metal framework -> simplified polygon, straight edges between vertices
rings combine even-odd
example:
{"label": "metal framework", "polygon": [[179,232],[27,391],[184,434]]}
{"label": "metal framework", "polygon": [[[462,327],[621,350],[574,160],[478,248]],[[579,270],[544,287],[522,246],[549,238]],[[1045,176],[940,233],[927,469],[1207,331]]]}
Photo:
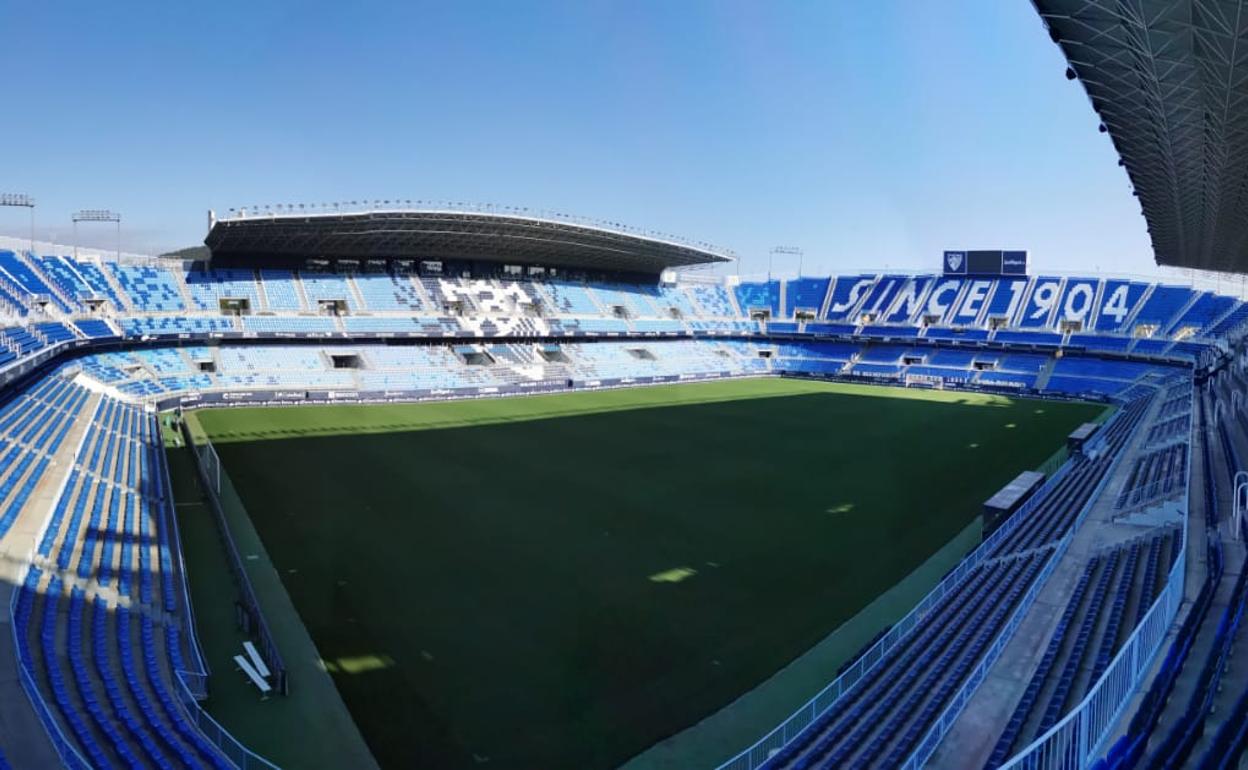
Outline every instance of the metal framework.
{"label": "metal framework", "polygon": [[13,193],[0,193],[0,207],[23,208],[28,209],[29,215],[29,248],[32,256],[34,252],[35,230],[35,222],[34,218],[35,206],[35,201],[33,197],[27,194]]}
{"label": "metal framework", "polygon": [[111,210],[101,209],[85,209],[74,213],[71,218],[74,232],[74,255],[76,260],[78,253],[78,223],[83,222],[91,222],[114,223],[116,232],[116,254],[119,262],[121,257],[121,214]]}
{"label": "metal framework", "polygon": [[1069,61],[1068,78],[1079,79],[1121,158],[1142,207],[1158,264],[1230,272],[1248,272],[1248,9],[1244,0],[1032,0],[1055,42]]}
{"label": "metal framework", "polygon": [[793,256],[797,257],[798,263],[797,277],[802,277],[802,267],[804,256],[804,250],[799,247],[791,246],[776,246],[771,249],[769,253],[768,270],[768,280],[771,281],[773,263],[775,256],[789,257]]}
{"label": "metal framework", "polygon": [[210,217],[211,228],[204,242],[215,258],[237,259],[255,257],[350,259],[444,259],[653,274],[669,269],[730,261],[733,257],[704,245],[694,245],[608,226],[514,214],[455,210],[392,209],[342,213],[265,213],[245,212],[226,218]]}

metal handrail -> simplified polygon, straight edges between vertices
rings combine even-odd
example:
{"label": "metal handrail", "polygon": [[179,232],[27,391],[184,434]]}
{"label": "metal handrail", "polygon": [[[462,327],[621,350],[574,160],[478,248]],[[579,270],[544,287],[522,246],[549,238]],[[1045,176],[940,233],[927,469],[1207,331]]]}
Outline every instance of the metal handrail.
{"label": "metal handrail", "polygon": [[[1153,659],[1162,646],[1184,597],[1188,541],[1190,525],[1191,450],[1197,427],[1194,420],[1189,438],[1182,511],[1183,534],[1181,551],[1168,576],[1166,585],[1097,682],[1090,687],[1085,698],[1051,728],[1001,766],[1001,770],[1025,767],[1029,770],[1042,770],[1049,768],[1085,767],[1099,751],[1151,667]],[[1192,387],[1192,408],[1194,412],[1197,389]]]}
{"label": "metal handrail", "polygon": [[[891,650],[952,590],[995,550],[996,546],[1015,530],[1027,516],[1068,473],[1073,464],[1068,460],[1038,491],[962,561],[905,616],[895,624],[845,671],[795,711],[790,716],[751,745],[718,766],[715,770],[753,770],[763,765],[773,753],[789,743],[811,724],[830,710],[842,696],[884,659]],[[1120,410],[1112,417],[1116,421],[1124,413]],[[1107,472],[1100,485],[1110,476]],[[1084,509],[1079,520],[1087,513]]]}

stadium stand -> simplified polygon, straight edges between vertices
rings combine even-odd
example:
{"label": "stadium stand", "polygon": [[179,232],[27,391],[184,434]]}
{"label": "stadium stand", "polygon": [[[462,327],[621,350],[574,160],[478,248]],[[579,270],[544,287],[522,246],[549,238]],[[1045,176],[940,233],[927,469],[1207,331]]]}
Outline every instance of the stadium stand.
{"label": "stadium stand", "polygon": [[831,278],[798,278],[786,282],[786,295],[788,316],[793,317],[798,311],[805,311],[816,317],[821,311],[831,282]]}
{"label": "stadium stand", "polygon": [[222,300],[231,299],[235,300],[244,299],[249,300],[251,308],[258,309],[260,305],[254,271],[250,270],[225,268],[219,269],[208,269],[198,267],[186,272],[186,285],[197,308],[205,310],[218,310]]}
{"label": "stadium stand", "polygon": [[119,284],[128,296],[132,306],[141,311],[186,311],[186,305],[179,290],[179,280],[167,267],[146,265],[140,266],[111,263],[106,263]]}
{"label": "stadium stand", "polygon": [[[32,565],[19,591],[16,613],[19,663],[43,690],[81,756],[90,757],[94,766],[172,766],[229,768],[235,766],[190,723],[173,695],[168,671],[180,667],[179,632],[172,614],[178,611],[169,542],[161,522],[166,502],[159,481],[160,455],[155,417],[109,398],[101,398],[74,458],[74,465],[38,546],[38,553],[55,571]],[[87,391],[63,383],[75,392],[79,409],[85,400]],[[163,625],[166,645],[156,643],[157,622]],[[158,621],[149,607],[164,609]],[[171,655],[163,665],[158,660],[167,654]]]}
{"label": "stadium stand", "polygon": [[10,251],[0,250],[0,277],[7,279],[9,287],[14,287],[23,292],[31,298],[42,296],[51,302],[63,312],[71,312],[71,306],[38,275],[35,270],[14,252]]}
{"label": "stadium stand", "polygon": [[[739,376],[850,378],[921,387],[963,388],[1104,400],[1119,406],[1089,451],[1073,455],[1022,516],[985,545],[981,555],[926,612],[922,625],[891,640],[857,682],[751,767],[899,767],[925,748],[1027,610],[1098,495],[1124,517],[1188,495],[1189,454],[1204,448],[1192,442],[1191,373],[1223,366],[1248,329],[1248,306],[1236,299],[1178,286],[1073,277],[1006,278],[984,281],[928,275],[870,274],[739,281],[676,277],[644,283],[635,276],[560,271],[559,276],[476,273],[449,262],[436,272],[392,267],[308,268],[290,262],[216,265],[0,254],[0,298],[11,311],[0,331],[0,376],[31,360],[46,364],[0,408],[0,532],[11,527],[43,476],[65,479],[15,603],[19,661],[74,751],[99,766],[230,766],[230,758],[189,717],[172,672],[184,670],[193,630],[177,597],[155,419],[146,408],[221,401],[229,394],[326,400],[330,392],[364,400],[495,395]],[[1111,667],[1157,597],[1186,542],[1182,530],[1171,522],[1136,538],[1113,543],[1085,561],[1021,698],[1006,710],[988,765],[994,768],[1061,721]],[[1176,755],[1241,745],[1243,739],[1222,721],[1201,744],[1187,738],[1204,702],[1197,702],[1187,721],[1160,715]],[[87,423],[71,463],[52,463],[77,416]],[[1227,714],[1243,713],[1248,704],[1228,700]],[[771,317],[764,325],[748,318],[758,308]]]}
{"label": "stadium stand", "polygon": [[734,288],[738,306],[746,313],[762,310],[767,311],[773,319],[782,317],[781,302],[781,282],[776,280],[753,283],[748,282],[740,283]]}
{"label": "stadium stand", "polygon": [[388,272],[384,273],[357,273],[353,278],[363,300],[365,309],[379,311],[418,311],[423,309],[425,305],[412,281],[410,276]]}
{"label": "stadium stand", "polygon": [[308,310],[307,305],[301,298],[301,294],[297,291],[294,273],[286,270],[263,268],[259,272],[266,301],[263,306],[270,311],[295,311]]}

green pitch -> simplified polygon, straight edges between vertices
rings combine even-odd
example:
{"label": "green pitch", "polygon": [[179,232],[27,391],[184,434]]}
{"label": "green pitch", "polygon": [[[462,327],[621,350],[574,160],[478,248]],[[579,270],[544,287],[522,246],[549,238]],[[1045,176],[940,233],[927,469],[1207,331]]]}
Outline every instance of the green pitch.
{"label": "green pitch", "polygon": [[807,650],[925,560],[978,515],[982,501],[1020,471],[1047,459],[1073,427],[1098,415],[1098,406],[788,380],[766,379],[437,404],[218,410],[200,414],[307,629],[365,739],[383,767],[460,768],[611,768],[728,704]]}

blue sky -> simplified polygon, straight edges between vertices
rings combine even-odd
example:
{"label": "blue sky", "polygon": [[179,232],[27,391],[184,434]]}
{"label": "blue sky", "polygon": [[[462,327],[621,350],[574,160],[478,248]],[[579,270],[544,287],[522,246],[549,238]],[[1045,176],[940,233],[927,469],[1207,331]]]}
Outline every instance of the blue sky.
{"label": "blue sky", "polygon": [[[1152,253],[1129,183],[1078,84],[1064,80],[1064,61],[1025,0],[775,2],[596,0],[549,4],[483,0],[469,3],[7,3],[0,12],[8,69],[0,188],[36,195],[41,236],[69,241],[71,211],[108,206],[123,213],[126,250],[166,249],[201,242],[208,208],[375,198],[443,199],[530,206],[602,218],[721,244],[742,255],[742,273],[764,271],[773,245],[801,246],[807,274],[870,267],[936,268],[945,248],[1027,248],[1037,270],[1152,273]],[[22,234],[23,214],[0,210],[0,231]]]}

